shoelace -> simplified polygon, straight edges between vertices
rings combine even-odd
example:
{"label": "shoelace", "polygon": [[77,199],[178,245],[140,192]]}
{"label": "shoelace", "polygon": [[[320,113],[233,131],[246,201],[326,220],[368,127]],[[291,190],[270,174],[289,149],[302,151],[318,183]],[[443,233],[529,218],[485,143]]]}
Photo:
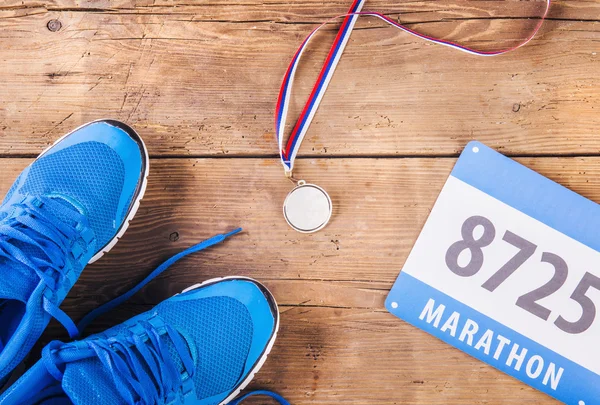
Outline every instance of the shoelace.
{"label": "shoelace", "polygon": [[171,402],[177,393],[182,394],[183,382],[180,371],[174,362],[168,346],[165,342],[165,335],[169,338],[178,355],[189,378],[193,377],[195,368],[192,358],[182,337],[170,325],[164,325],[165,332],[162,336],[156,327],[145,321],[141,321],[138,325],[144,330],[140,335],[126,330],[114,337],[93,339],[80,342],[88,346],[84,348],[69,346],[62,350],[63,343],[56,341],[44,347],[42,355],[43,362],[49,373],[58,381],[62,381],[65,363],[95,357],[99,360],[113,381],[122,400],[131,405],[147,405]]}
{"label": "shoelace", "polygon": [[182,258],[188,255],[205,249],[221,242],[232,235],[239,233],[243,229],[239,228],[228,233],[216,235],[173,256],[159,266],[143,280],[130,290],[118,297],[106,303],[87,314],[76,326],[69,316],[58,308],[54,311],[53,315],[58,321],[64,325],[72,339],[79,337],[87,326],[96,318],[120,305],[142,289],[147,284],[166,270],[173,264]]}
{"label": "shoelace", "polygon": [[[162,341],[158,332],[149,322],[140,322],[149,340],[145,341],[132,334],[126,338],[94,339],[80,342],[88,345],[89,350],[78,350],[75,355],[66,351],[61,352],[62,342],[56,341],[52,342],[45,347],[42,354],[44,364],[54,378],[61,382],[63,375],[62,364],[90,357],[97,356],[110,374],[121,396],[131,404],[139,405],[160,403],[158,399],[164,400],[169,393],[180,392],[182,383],[180,372],[176,368],[166,346]],[[227,238],[240,232],[243,229],[239,228],[227,233],[214,236],[175,255],[164,262],[142,281],[132,289],[86,315],[77,326],[78,333],[82,333],[87,326],[96,318],[113,309],[131,297],[176,262],[186,256],[222,242]],[[191,356],[180,334],[165,324],[166,332],[174,346],[189,377],[193,377],[195,369]],[[230,402],[231,405],[237,405],[250,396],[259,395],[266,395],[275,399],[282,405],[291,405],[284,398],[270,391],[258,390],[244,395]],[[135,402],[134,394],[139,397],[141,402]],[[136,348],[138,356],[134,355],[132,347]],[[151,375],[145,370],[150,370]]]}
{"label": "shoelace", "polygon": [[[144,329],[147,340],[131,332],[127,335],[122,335],[105,339],[95,339],[82,342],[87,344],[87,348],[69,347],[65,350],[61,350],[63,343],[56,341],[52,342],[43,349],[42,360],[49,373],[58,381],[62,381],[64,374],[64,365],[69,362],[78,361],[88,358],[97,357],[113,381],[121,398],[129,405],[148,405],[172,402],[177,394],[183,395],[183,380],[159,331],[148,322],[143,321],[138,324]],[[165,333],[170,339],[181,360],[188,378],[193,378],[195,370],[193,360],[182,337],[170,325],[164,325]],[[228,404],[237,405],[249,397],[259,395],[271,397],[283,405],[291,405],[283,397],[271,391],[259,390],[242,395]],[[179,397],[182,404],[184,397]]]}
{"label": "shoelace", "polygon": [[216,235],[177,254],[167,260],[159,266],[143,280],[138,284],[127,292],[103,305],[87,314],[79,323],[77,327],[80,333],[96,318],[118,306],[130,298],[155,278],[165,271],[176,262],[184,257],[193,253],[198,252],[219,243],[232,236],[242,231],[240,227],[228,233]]}
{"label": "shoelace", "polygon": [[[84,251],[78,244],[72,244],[80,237],[89,241],[93,238],[93,232],[90,228],[86,217],[75,210],[64,205],[48,197],[28,197],[22,202],[10,207],[13,211],[10,215],[6,214],[0,223],[0,256],[10,261],[21,264],[36,274],[54,294],[65,276],[66,258],[71,252],[75,257]],[[77,332],[72,320],[53,302],[44,295],[43,300],[43,307],[45,311],[64,325],[73,338]],[[36,248],[42,253],[38,256],[31,256],[18,247],[16,242]]]}

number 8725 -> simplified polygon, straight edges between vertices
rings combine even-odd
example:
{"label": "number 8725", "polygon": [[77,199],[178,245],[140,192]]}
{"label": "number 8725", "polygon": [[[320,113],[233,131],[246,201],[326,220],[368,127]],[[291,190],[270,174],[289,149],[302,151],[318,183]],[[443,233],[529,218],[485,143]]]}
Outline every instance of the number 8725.
{"label": "number 8725", "polygon": [[[446,253],[445,260],[447,267],[455,274],[462,277],[472,277],[481,270],[484,260],[483,248],[490,245],[494,241],[496,234],[496,230],[493,224],[488,218],[481,216],[471,216],[465,220],[461,228],[462,239],[452,244]],[[541,262],[548,263],[554,267],[554,274],[551,280],[542,286],[519,297],[516,301],[516,305],[536,316],[547,321],[551,313],[550,310],[538,303],[538,301],[558,291],[567,281],[569,271],[566,262],[559,256],[550,252],[542,252]],[[596,307],[593,301],[586,295],[591,287],[600,291],[600,278],[587,271],[570,297],[581,306],[583,312],[579,320],[571,321],[559,316],[554,323],[560,329],[571,334],[580,334],[589,329],[595,320],[596,312]],[[507,230],[501,239],[519,249],[517,253],[493,274],[488,280],[483,283],[482,287],[492,292],[497,288],[522,266],[533,255],[537,248],[535,244]],[[469,250],[471,257],[469,262],[462,267],[458,262],[459,256],[464,250]],[[475,239],[474,231],[480,225],[484,230],[479,238]]]}

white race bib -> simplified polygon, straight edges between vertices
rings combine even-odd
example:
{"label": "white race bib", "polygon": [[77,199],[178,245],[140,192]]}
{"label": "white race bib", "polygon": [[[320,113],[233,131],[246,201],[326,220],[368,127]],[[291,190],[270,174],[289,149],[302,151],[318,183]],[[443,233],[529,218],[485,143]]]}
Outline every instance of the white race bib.
{"label": "white race bib", "polygon": [[600,206],[479,143],[471,142],[465,148],[444,187],[420,235],[386,301],[386,307],[393,314],[475,357],[568,404],[577,405],[600,404],[600,323],[598,311],[600,307]]}

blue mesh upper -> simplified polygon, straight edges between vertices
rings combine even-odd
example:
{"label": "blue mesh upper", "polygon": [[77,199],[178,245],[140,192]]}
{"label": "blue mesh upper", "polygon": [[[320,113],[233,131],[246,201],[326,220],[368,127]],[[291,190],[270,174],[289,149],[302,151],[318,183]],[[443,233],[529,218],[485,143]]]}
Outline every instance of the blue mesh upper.
{"label": "blue mesh upper", "polygon": [[195,301],[179,302],[166,301],[158,306],[158,312],[167,322],[191,338],[197,349],[195,385],[197,394],[200,398],[206,398],[231,389],[236,385],[242,373],[251,344],[253,327],[251,317],[245,306],[235,299],[227,297],[214,297]]}
{"label": "blue mesh upper", "polygon": [[118,154],[108,146],[102,143],[91,141],[77,144],[49,155],[41,157],[32,164],[30,171],[20,192],[36,195],[61,194],[72,198],[78,202],[86,209],[89,222],[98,240],[98,248],[104,247],[113,237],[117,226],[115,218],[119,200],[122,191],[125,175],[124,165]]}
{"label": "blue mesh upper", "polygon": [[[90,225],[96,233],[101,248],[114,236],[114,218],[123,183],[124,175],[123,163],[116,152],[100,142],[86,142],[69,147],[52,154],[44,156],[33,162],[22,186],[18,188],[21,176],[14,183],[4,200],[8,201],[15,192],[24,195],[49,195],[56,194],[66,196],[77,201],[87,210]],[[5,258],[0,258],[0,297],[11,298],[26,301],[37,285],[39,280],[35,274],[23,266]],[[29,322],[28,327],[21,327],[21,333],[26,333],[22,348],[22,354],[9,359],[4,370],[10,370],[17,366],[36,341],[47,325],[48,317],[41,308],[31,307],[27,321]],[[38,248],[22,242],[14,242],[28,257],[42,257]]]}
{"label": "blue mesh upper", "polygon": [[10,199],[17,187],[19,182],[19,181],[20,176],[12,185],[8,192],[7,193],[3,201],[6,201]]}
{"label": "blue mesh upper", "polygon": [[[106,145],[98,142],[87,142],[74,145],[49,155],[45,155],[33,162],[21,187],[18,187],[22,174],[15,182],[4,199],[8,202],[15,192],[24,195],[57,195],[71,198],[83,206],[86,211],[90,225],[97,236],[98,241],[97,246],[102,247],[112,239],[114,232],[116,211],[124,180],[124,170],[123,163],[117,153]],[[12,298],[25,302],[40,280],[29,268],[3,257],[0,260],[0,298]],[[30,244],[14,240],[13,244],[23,251],[29,257],[44,257],[42,251]],[[46,322],[41,318],[34,326],[33,335],[39,336]],[[64,200],[58,198],[54,200],[72,209],[76,209]],[[15,366],[20,360],[16,358],[11,363],[11,367]],[[83,240],[76,241],[84,249]],[[10,213],[10,206],[8,211],[3,210],[3,214]],[[18,223],[15,228],[22,228]],[[79,265],[77,271],[81,270]]]}
{"label": "blue mesh upper", "polygon": [[[30,259],[39,258],[41,263],[51,257],[60,272],[69,275],[60,281],[55,294],[48,295],[53,305],[58,306],[91,257],[107,245],[115,236],[122,223],[123,218],[129,211],[142,177],[143,151],[139,140],[121,127],[105,122],[95,122],[81,128],[60,141],[22,172],[9,190],[0,208],[0,220],[5,229],[11,228],[38,239],[42,233],[50,234],[62,226],[61,235],[71,239],[61,245],[72,249],[73,255],[65,250],[65,262],[60,262],[55,250],[52,256],[48,256],[32,243],[11,239],[6,232],[0,237]],[[46,328],[50,317],[42,305],[42,298],[47,280],[43,280],[33,269],[9,258],[1,257],[0,262],[0,299],[16,300],[27,303],[26,312],[6,311],[2,314],[5,320],[9,317],[10,325],[19,325],[15,331],[4,328],[3,341],[4,348],[0,350],[0,380],[6,377],[24,358]],[[46,201],[46,205],[59,204],[68,208],[56,210],[52,221],[57,222],[57,228],[53,228],[51,223],[45,222],[44,228],[36,225],[32,229],[28,224],[37,224],[45,218],[43,205],[35,215],[28,214],[28,222],[24,224],[18,221],[15,215],[21,215],[25,203],[29,204],[35,198]],[[44,249],[58,249],[59,245],[51,245],[52,238],[40,242]],[[84,220],[73,222],[70,210],[84,216]],[[74,228],[79,223],[83,228]]]}
{"label": "blue mesh upper", "polygon": [[[198,398],[207,398],[233,389],[237,384],[243,372],[252,341],[253,329],[251,317],[246,307],[240,302],[232,298],[220,296],[186,301],[165,301],[157,306],[156,310],[163,320],[181,333],[190,346],[190,350],[196,363],[196,371],[194,382]],[[68,364],[62,383],[65,391],[75,404],[98,405],[117,404],[120,398],[109,375],[96,358]],[[118,325],[99,336],[114,335],[123,329],[124,325]],[[181,361],[174,350],[169,350],[177,366],[183,371]],[[163,342],[173,347],[168,337],[163,336]]]}

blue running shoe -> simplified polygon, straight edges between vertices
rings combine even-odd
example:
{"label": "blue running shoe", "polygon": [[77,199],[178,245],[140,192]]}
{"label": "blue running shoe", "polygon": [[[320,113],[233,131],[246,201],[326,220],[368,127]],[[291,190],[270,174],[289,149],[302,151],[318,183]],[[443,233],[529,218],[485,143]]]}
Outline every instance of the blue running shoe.
{"label": "blue running shoe", "polygon": [[71,404],[80,405],[172,405],[209,405],[226,404],[233,400],[262,366],[274,343],[279,325],[278,309],[274,298],[264,286],[251,279],[239,277],[210,280],[193,286],[163,302],[151,310],[106,331],[72,343],[53,342],[44,348],[42,358],[0,397],[0,405],[32,404],[55,405]]}
{"label": "blue running shoe", "polygon": [[148,155],[142,140],[130,127],[117,121],[103,120],[87,124],[66,135],[45,151],[21,173],[9,191],[0,208],[0,388],[14,369],[27,355],[53,316],[65,326],[72,337],[77,335],[77,329],[67,315],[58,308],[61,303],[78,278],[86,264],[94,261],[110,250],[124,233],[137,210],[145,190],[148,171]]}

